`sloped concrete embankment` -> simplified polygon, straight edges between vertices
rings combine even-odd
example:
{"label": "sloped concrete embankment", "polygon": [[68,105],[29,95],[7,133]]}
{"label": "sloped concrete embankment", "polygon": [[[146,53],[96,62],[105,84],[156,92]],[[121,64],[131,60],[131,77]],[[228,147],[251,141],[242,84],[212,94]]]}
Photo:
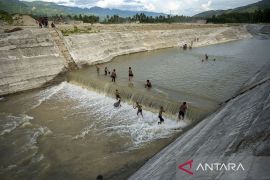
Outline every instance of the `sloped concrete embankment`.
{"label": "sloped concrete embankment", "polygon": [[199,38],[199,42],[193,42],[193,47],[209,45],[245,38],[250,36],[245,27],[241,26],[227,27],[216,27],[216,26],[204,28],[184,29],[150,30],[143,30],[143,25],[141,30],[127,31],[104,31],[99,33],[70,35],[65,37],[66,44],[69,51],[77,65],[81,66],[85,64],[93,64],[105,62],[112,60],[116,56],[138,52],[143,51],[148,51],[157,49],[182,46],[185,43],[189,45],[194,38]]}
{"label": "sloped concrete embankment", "polygon": [[[270,175],[269,169],[270,165],[270,84],[270,62],[252,78],[246,83],[237,96],[229,101],[216,112],[203,120],[195,127],[184,134],[151,159],[133,175],[128,179],[133,180],[146,180],[153,179],[157,180],[180,179],[255,179],[269,179]],[[230,171],[224,171],[197,172],[193,169],[194,175],[190,175],[178,169],[177,166],[189,160],[196,162],[214,162],[227,163],[231,162],[238,163],[242,163],[246,170],[238,172]]]}
{"label": "sloped concrete embankment", "polygon": [[32,28],[24,30],[11,33],[4,33],[0,34],[0,95],[15,93],[21,91],[32,89],[43,86],[45,84],[52,81],[57,78],[60,73],[65,69],[65,60],[52,38],[48,30],[46,29],[36,29]]}

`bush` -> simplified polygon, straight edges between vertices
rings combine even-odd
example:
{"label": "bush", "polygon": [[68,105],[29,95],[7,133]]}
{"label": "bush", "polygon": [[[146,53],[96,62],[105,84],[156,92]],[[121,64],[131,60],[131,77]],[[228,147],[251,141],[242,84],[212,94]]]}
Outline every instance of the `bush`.
{"label": "bush", "polygon": [[14,23],[13,22],[13,20],[12,15],[11,15],[8,13],[4,11],[0,11],[0,20],[1,20],[10,24]]}

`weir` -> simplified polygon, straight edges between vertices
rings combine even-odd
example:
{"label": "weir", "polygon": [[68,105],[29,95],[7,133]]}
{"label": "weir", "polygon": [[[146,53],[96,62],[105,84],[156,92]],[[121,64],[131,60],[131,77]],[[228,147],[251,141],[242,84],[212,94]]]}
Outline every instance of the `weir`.
{"label": "weir", "polygon": [[[137,101],[143,105],[143,109],[149,110],[149,111],[157,113],[161,105],[165,110],[165,116],[166,116],[172,119],[177,119],[177,115],[179,110],[180,105],[181,105],[179,101],[173,99],[168,97],[167,94],[160,92],[152,90],[137,88],[135,88],[136,84],[133,86],[126,86],[119,83],[112,83],[109,81],[105,81],[100,78],[97,79],[81,75],[75,72],[71,72],[66,76],[69,83],[75,84],[85,88],[115,98],[115,92],[116,88],[120,93],[121,99],[129,104],[134,105]],[[193,105],[189,105],[189,109],[186,116],[191,121],[197,120],[207,115],[207,113],[210,111]]]}

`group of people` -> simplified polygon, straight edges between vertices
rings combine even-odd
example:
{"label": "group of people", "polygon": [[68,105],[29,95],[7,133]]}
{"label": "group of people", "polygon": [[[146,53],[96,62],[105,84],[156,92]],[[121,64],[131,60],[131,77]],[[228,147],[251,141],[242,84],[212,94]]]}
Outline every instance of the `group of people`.
{"label": "group of people", "polygon": [[[185,102],[183,102],[180,107],[179,109],[178,118],[180,120],[184,119],[187,109],[187,103]],[[104,70],[104,76],[110,76],[112,82],[116,82],[115,81],[117,77],[116,71],[114,68],[111,73],[111,71],[109,71],[108,67],[105,67]],[[120,93],[117,88],[115,91],[115,97],[117,101],[113,104],[115,108],[121,107],[121,98]],[[143,118],[143,113],[142,106],[137,100],[135,106],[132,107],[135,109],[137,109],[137,116],[141,115]],[[158,116],[159,120],[158,124],[162,124],[164,121],[163,114],[165,111],[162,105],[159,110]],[[129,67],[128,70],[128,79],[130,83],[133,79],[134,75],[131,67]],[[145,87],[145,88],[150,89],[152,88],[152,84],[150,80],[146,80]],[[96,67],[98,75],[100,74],[100,68],[97,64]]]}
{"label": "group of people", "polygon": [[[47,28],[48,28],[49,22],[48,21],[48,17],[40,17],[37,22],[40,28],[44,28],[42,27]],[[51,26],[53,28],[55,28],[55,25],[52,21]]]}
{"label": "group of people", "polygon": [[[185,102],[183,102],[180,106],[178,114],[178,119],[180,120],[184,120],[186,113],[188,106],[187,108],[187,103]],[[162,124],[164,122],[164,118],[163,118],[162,114],[166,112],[165,111],[162,105],[159,110],[159,112],[158,117],[160,121],[159,120],[158,124]]]}
{"label": "group of people", "polygon": [[187,48],[192,49],[193,45],[193,42],[198,42],[199,40],[199,38],[197,37],[192,40],[191,41],[191,42],[189,46],[186,44],[185,44],[182,46],[183,50],[186,50]]}
{"label": "group of people", "polygon": [[[205,59],[202,59],[202,62],[210,60],[209,59],[209,58],[208,54],[205,54]],[[216,61],[215,57],[213,60],[214,61]]]}
{"label": "group of people", "polygon": [[[105,67],[104,70],[104,74],[105,76],[109,76],[111,77],[111,81],[114,82],[116,82],[117,75],[116,73],[116,69],[113,69],[111,73],[111,71],[109,71],[108,67]],[[134,75],[131,67],[129,67],[128,72],[128,78],[129,82],[132,82]],[[145,88],[149,89],[152,88],[152,84],[150,80],[146,80],[145,87]],[[100,74],[100,68],[97,64],[96,67],[98,75]]]}
{"label": "group of people", "polygon": [[[185,102],[183,102],[180,107],[179,109],[178,118],[180,120],[184,120],[186,113],[188,106],[187,108],[187,103]],[[121,107],[121,99],[119,91],[116,88],[115,95],[115,96],[117,100],[118,101],[114,103],[114,107]],[[164,123],[163,113],[165,113],[165,111],[162,105],[159,110],[158,116],[159,120],[158,124],[160,124]],[[137,101],[136,100],[136,105],[132,108],[137,109],[137,116],[141,115],[143,118],[142,105]]]}
{"label": "group of people", "polygon": [[38,20],[39,27],[42,28],[42,27],[47,28],[48,26],[48,17],[40,17]]}

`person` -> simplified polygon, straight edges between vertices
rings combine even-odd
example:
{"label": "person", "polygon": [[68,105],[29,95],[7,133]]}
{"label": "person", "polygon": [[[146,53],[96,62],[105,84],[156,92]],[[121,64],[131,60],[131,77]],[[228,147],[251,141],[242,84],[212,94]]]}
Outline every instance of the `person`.
{"label": "person", "polygon": [[116,89],[115,95],[117,100],[121,98],[120,95],[119,91]]}
{"label": "person", "polygon": [[53,28],[55,28],[55,25],[52,21],[51,26]]}
{"label": "person", "polygon": [[188,49],[187,48],[187,44],[184,44],[183,47],[184,50]]}
{"label": "person", "polygon": [[114,103],[114,107],[117,108],[117,107],[121,107],[121,98],[119,98],[117,102]]}
{"label": "person", "polygon": [[184,103],[180,106],[179,111],[178,118],[179,120],[184,119],[186,113],[187,107],[187,103],[186,102],[182,102]]}
{"label": "person", "polygon": [[205,60],[209,60],[207,59],[209,58],[207,54],[205,54]]}
{"label": "person", "polygon": [[108,72],[108,68],[106,66],[104,70],[104,75],[107,76]]}
{"label": "person", "polygon": [[214,61],[216,61],[215,57],[213,60]]}
{"label": "person", "polygon": [[98,175],[96,179],[97,180],[103,180],[103,176],[102,175]]}
{"label": "person", "polygon": [[165,112],[163,106],[161,106],[159,112],[159,116],[158,116],[160,120],[158,123],[159,124],[165,123],[164,122],[164,120],[162,116],[162,113]]}
{"label": "person", "polygon": [[104,75],[107,76],[108,72],[108,68],[106,66],[104,70]]}
{"label": "person", "polygon": [[116,76],[116,70],[114,68],[111,74],[112,82],[115,82]]}
{"label": "person", "polygon": [[131,67],[129,67],[129,81],[131,81],[133,77],[133,73]]}
{"label": "person", "polygon": [[135,110],[137,108],[138,109],[137,111],[137,115],[138,117],[140,113],[143,118],[142,110],[142,106],[140,105],[138,101],[137,100],[136,105],[134,108]]}
{"label": "person", "polygon": [[204,62],[204,59],[202,59],[202,62]]}
{"label": "person", "polygon": [[40,28],[42,28],[42,19],[41,17],[38,21],[39,27]]}
{"label": "person", "polygon": [[97,73],[99,76],[100,69],[101,68],[97,65],[95,65],[96,67]]}
{"label": "person", "polygon": [[146,88],[150,89],[152,86],[151,82],[149,81],[151,80],[147,80],[145,85],[145,89]]}

